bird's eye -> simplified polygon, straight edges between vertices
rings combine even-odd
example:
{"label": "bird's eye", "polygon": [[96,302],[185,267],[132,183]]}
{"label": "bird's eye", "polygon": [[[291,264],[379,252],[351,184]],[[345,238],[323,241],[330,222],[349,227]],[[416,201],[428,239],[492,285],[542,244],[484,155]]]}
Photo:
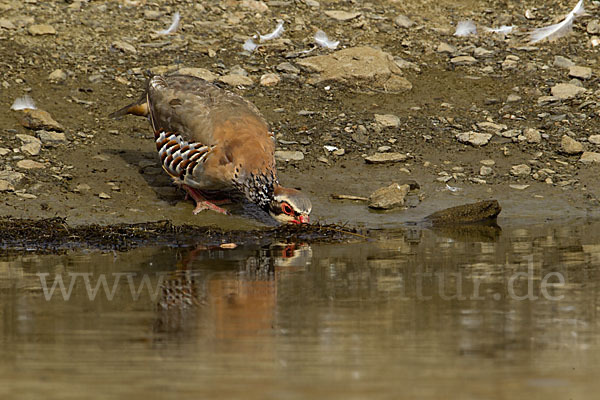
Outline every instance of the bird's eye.
{"label": "bird's eye", "polygon": [[282,203],[281,208],[284,213],[288,215],[293,215],[294,213],[294,212],[291,206],[287,203]]}

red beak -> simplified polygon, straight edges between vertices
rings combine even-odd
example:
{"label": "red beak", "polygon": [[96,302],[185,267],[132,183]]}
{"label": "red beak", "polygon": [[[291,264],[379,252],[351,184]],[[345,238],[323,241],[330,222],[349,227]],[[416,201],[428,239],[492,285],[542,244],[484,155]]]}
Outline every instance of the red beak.
{"label": "red beak", "polygon": [[301,215],[298,218],[297,223],[301,223],[299,224],[305,223],[309,223],[309,216]]}

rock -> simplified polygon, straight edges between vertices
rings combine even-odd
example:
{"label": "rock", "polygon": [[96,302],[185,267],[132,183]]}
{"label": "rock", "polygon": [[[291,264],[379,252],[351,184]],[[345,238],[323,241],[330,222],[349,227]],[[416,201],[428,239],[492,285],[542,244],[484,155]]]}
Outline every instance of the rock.
{"label": "rock", "polygon": [[584,163],[600,163],[600,153],[594,152],[584,152],[581,156],[579,160],[579,162]]}
{"label": "rock", "polygon": [[518,164],[520,165],[515,165],[511,167],[510,172],[511,175],[518,177],[524,176],[528,176],[531,172],[531,168],[529,165],[525,164]]}
{"label": "rock", "polygon": [[20,150],[23,152],[28,154],[32,156],[38,156],[41,150],[41,143],[37,142],[33,142],[25,143],[25,144],[21,146]]}
{"label": "rock", "polygon": [[494,123],[493,122],[483,121],[485,122],[481,122],[477,123],[477,127],[485,131],[493,133],[498,134],[502,131],[506,130],[508,128],[507,125]]}
{"label": "rock", "polygon": [[277,150],[279,151],[275,151],[275,156],[276,160],[283,161],[299,161],[304,159],[304,154],[300,151],[289,151]]}
{"label": "rock", "polygon": [[554,86],[551,90],[552,95],[560,100],[565,100],[573,98],[586,91],[586,89],[572,84],[561,83]]}
{"label": "rock", "polygon": [[12,150],[10,150],[6,148],[0,148],[0,156],[4,156],[12,152],[10,151]]}
{"label": "rock", "polygon": [[25,127],[29,129],[38,130],[42,129],[59,131],[63,131],[62,126],[56,121],[52,117],[49,113],[43,110],[39,109],[25,109],[20,111],[23,115],[20,122]]}
{"label": "rock", "polygon": [[28,27],[28,32],[32,35],[36,36],[43,35],[53,35],[57,34],[55,29],[52,25],[46,24],[33,24]]}
{"label": "rock", "polygon": [[412,83],[405,78],[397,75],[392,75],[385,83],[383,87],[386,92],[398,93],[409,91],[413,88]]}
{"label": "rock", "polygon": [[61,132],[56,132],[41,130],[37,132],[37,133],[40,140],[44,145],[48,147],[55,146],[61,144],[68,142],[67,141],[65,134]]}
{"label": "rock", "polygon": [[2,180],[7,181],[10,185],[15,186],[19,184],[20,182],[25,176],[23,173],[5,169],[6,170],[0,170],[0,180]]}
{"label": "rock", "polygon": [[597,20],[592,20],[587,24],[586,31],[591,34],[595,34],[600,33],[600,22]]}
{"label": "rock", "polygon": [[530,185],[526,184],[510,184],[509,187],[516,190],[523,190],[527,189]]}
{"label": "rock", "polygon": [[276,66],[276,70],[280,72],[288,73],[292,74],[296,74],[300,73],[300,70],[291,63],[289,62],[282,62]]}
{"label": "rock", "polygon": [[482,58],[489,57],[493,56],[494,52],[490,50],[480,47],[478,47],[473,50],[473,55],[477,58]]}
{"label": "rock", "polygon": [[270,8],[265,3],[261,1],[251,0],[243,0],[242,3],[242,7],[261,13],[267,12]]}
{"label": "rock", "polygon": [[591,78],[592,76],[592,69],[588,67],[576,66],[571,66],[569,69],[569,76],[572,77],[581,79],[586,80]]}
{"label": "rock", "polygon": [[375,121],[380,127],[385,128],[390,128],[390,127],[394,128],[399,126],[400,122],[400,120],[398,116],[390,114],[375,114]]}
{"label": "rock", "polygon": [[440,53],[445,53],[452,54],[456,52],[457,50],[458,49],[454,46],[444,42],[441,42],[436,49],[437,52]]}
{"label": "rock", "polygon": [[263,74],[260,78],[260,85],[262,86],[269,87],[274,86],[280,83],[281,79],[279,75],[274,73],[269,73],[267,74]]}
{"label": "rock", "polygon": [[410,20],[407,16],[403,15],[399,15],[394,19],[394,23],[398,26],[402,28],[409,28],[414,25],[414,22]]}
{"label": "rock", "polygon": [[314,0],[304,0],[304,3],[308,6],[312,8],[318,8],[320,7],[320,3],[318,1]]}
{"label": "rock", "polygon": [[161,11],[155,10],[144,10],[144,18],[148,20],[157,20],[162,17],[163,13]]}
{"label": "rock", "polygon": [[102,192],[98,194],[98,197],[101,199],[111,199],[111,196],[104,192]]}
{"label": "rock", "polygon": [[600,135],[592,135],[588,137],[588,141],[593,144],[598,145],[600,145]]}
{"label": "rock", "polygon": [[526,128],[524,131],[524,135],[528,143],[541,143],[542,136],[541,135],[539,131],[539,130],[532,128]]}
{"label": "rock", "polygon": [[564,68],[570,68],[570,67],[575,65],[575,63],[569,59],[565,57],[561,56],[556,56],[555,55],[553,64],[555,67]]}
{"label": "rock", "polygon": [[461,224],[471,224],[495,219],[501,211],[501,208],[497,200],[488,200],[475,203],[461,205],[436,212],[424,218],[436,226],[441,226]]}
{"label": "rock", "polygon": [[365,157],[365,162],[369,164],[380,164],[387,163],[402,162],[407,160],[407,156],[405,154],[397,153],[391,152],[393,153],[389,153],[376,153],[373,155]]}
{"label": "rock", "polygon": [[377,149],[378,152],[387,152],[391,150],[391,147],[389,146],[379,146]]}
{"label": "rock", "polygon": [[124,41],[114,41],[111,45],[114,49],[119,50],[124,53],[138,54],[137,53],[137,51],[135,47],[131,44]]}
{"label": "rock", "polygon": [[573,139],[567,135],[563,135],[561,139],[561,152],[572,155],[579,154],[584,151],[583,144]]}
{"label": "rock", "polygon": [[39,144],[40,142],[41,141],[37,138],[33,136],[25,134],[17,134],[16,136],[20,141],[24,143],[28,143],[35,142]]}
{"label": "rock", "polygon": [[487,144],[493,136],[492,134],[474,132],[470,130],[469,132],[465,132],[457,134],[456,137],[459,142],[472,145],[473,146],[483,146]]}
{"label": "rock", "polygon": [[17,29],[16,25],[11,21],[7,19],[3,18],[0,18],[0,29],[13,30]]}
{"label": "rock", "polygon": [[406,196],[410,190],[410,184],[399,185],[398,183],[394,183],[389,186],[377,190],[369,196],[369,207],[375,209],[382,209],[387,210],[404,205],[404,201]]}
{"label": "rock", "polygon": [[53,82],[63,82],[67,79],[67,75],[64,71],[60,69],[55,69],[48,77],[48,79]]}
{"label": "rock", "polygon": [[455,65],[457,66],[470,65],[477,63],[477,59],[471,56],[459,56],[451,58],[450,62]]}
{"label": "rock", "polygon": [[480,163],[483,165],[490,167],[494,166],[496,164],[494,160],[490,159],[483,159],[485,160],[480,160]]}
{"label": "rock", "polygon": [[480,172],[478,173],[482,176],[487,176],[492,174],[493,173],[493,169],[490,167],[484,165],[480,167]]}
{"label": "rock", "polygon": [[324,14],[338,21],[348,21],[356,18],[362,15],[360,12],[351,12],[340,10],[329,10],[324,12]]}
{"label": "rock", "polygon": [[4,180],[0,180],[0,192],[10,191],[14,191],[15,187],[8,182],[9,181]]}
{"label": "rock", "polygon": [[46,168],[45,164],[40,163],[32,160],[22,160],[18,162],[17,163],[17,167],[24,169],[39,169]]}
{"label": "rock", "polygon": [[[401,78],[401,71],[390,54],[370,47],[354,47],[345,49],[326,55],[309,57],[298,61],[298,64],[312,72],[318,73],[320,75],[309,78],[308,83],[313,84],[330,81],[373,84],[373,86],[391,91],[391,89],[386,87],[387,82],[394,77]],[[412,89],[411,83],[404,79],[404,86]],[[397,79],[391,81],[396,85]]]}
{"label": "rock", "polygon": [[219,76],[206,69],[200,68],[185,67],[181,68],[176,72],[177,74],[193,76],[204,80],[208,82],[212,82],[216,80]]}
{"label": "rock", "polygon": [[338,156],[343,156],[345,153],[345,149],[337,149],[333,151],[332,154]]}
{"label": "rock", "polygon": [[219,77],[219,81],[229,85],[232,86],[250,86],[253,84],[253,80],[249,77],[235,74],[230,74],[223,76]]}
{"label": "rock", "polygon": [[520,96],[516,94],[509,94],[507,97],[507,98],[506,102],[509,103],[519,102],[522,99],[521,96]]}

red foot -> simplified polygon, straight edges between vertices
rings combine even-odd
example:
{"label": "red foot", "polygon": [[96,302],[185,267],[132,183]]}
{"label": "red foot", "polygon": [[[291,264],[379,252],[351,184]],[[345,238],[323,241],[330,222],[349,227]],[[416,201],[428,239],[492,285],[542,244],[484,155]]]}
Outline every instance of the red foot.
{"label": "red foot", "polygon": [[[197,190],[186,185],[183,185],[183,187],[186,191],[189,196],[196,202],[196,206],[192,213],[197,214],[204,210],[210,210],[227,215],[229,213],[222,208],[217,206],[212,201],[208,201],[201,193],[201,192]],[[219,202],[221,204],[225,203]]]}

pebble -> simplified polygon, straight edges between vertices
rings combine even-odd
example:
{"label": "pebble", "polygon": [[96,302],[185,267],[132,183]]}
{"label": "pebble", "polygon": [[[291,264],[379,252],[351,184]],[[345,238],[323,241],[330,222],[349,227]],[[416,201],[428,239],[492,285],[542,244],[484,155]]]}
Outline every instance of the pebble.
{"label": "pebble", "polygon": [[523,190],[527,189],[530,185],[526,184],[510,184],[509,187],[516,190]]}
{"label": "pebble", "polygon": [[21,160],[17,163],[17,167],[24,169],[37,169],[46,168],[45,164],[40,163],[32,160],[30,160],[24,159],[26,160]]}
{"label": "pebble", "polygon": [[4,156],[10,153],[11,151],[9,149],[5,148],[0,148],[0,156]]}
{"label": "pebble", "polygon": [[49,147],[59,145],[67,142],[66,135],[62,132],[58,132],[41,130],[36,132],[42,144]]}
{"label": "pebble", "polygon": [[212,82],[216,80],[219,76],[204,68],[197,68],[185,67],[181,68],[177,71],[177,74],[193,76],[204,80],[208,82]]}
{"label": "pebble", "polygon": [[14,186],[20,183],[20,181],[26,176],[22,173],[6,169],[4,170],[0,170],[0,180],[4,180],[8,182],[12,185]]}
{"label": "pebble", "polygon": [[0,18],[0,28],[3,29],[9,30],[13,30],[17,29],[17,28],[12,21],[9,20],[4,18]]}
{"label": "pebble", "polygon": [[399,126],[400,124],[400,120],[398,116],[390,114],[375,114],[375,121],[380,127],[385,128],[394,128]]}
{"label": "pebble", "polygon": [[48,77],[48,79],[53,82],[64,82],[67,78],[67,74],[61,69],[55,69]]}
{"label": "pebble", "polygon": [[519,177],[522,176],[526,176],[530,174],[531,172],[531,168],[529,165],[525,164],[518,164],[520,165],[516,165],[512,166],[510,171],[511,175]]}
{"label": "pebble", "polygon": [[298,161],[303,160],[305,156],[304,155],[301,151],[291,151],[277,150],[279,151],[275,151],[275,158],[280,161]]}
{"label": "pebble", "polygon": [[23,114],[20,123],[25,127],[29,129],[37,130],[44,129],[58,131],[63,131],[63,127],[56,121],[52,117],[49,113],[43,110],[39,109],[26,109],[19,111]]}
{"label": "pebble", "polygon": [[269,87],[274,86],[280,83],[281,79],[279,75],[274,73],[267,73],[269,74],[265,74],[260,77],[260,85],[262,86]]}
{"label": "pebble", "polygon": [[445,53],[452,54],[457,52],[457,48],[454,46],[444,42],[443,42],[439,44],[436,50],[439,53]]}
{"label": "pebble", "polygon": [[507,98],[506,102],[509,103],[519,102],[522,99],[521,96],[520,96],[516,94],[509,94],[507,97]]}
{"label": "pebble", "polygon": [[485,160],[480,160],[480,163],[486,166],[490,167],[495,165],[496,164],[494,160],[488,159],[483,159]]}
{"label": "pebble", "polygon": [[473,65],[473,64],[477,63],[477,59],[471,56],[456,56],[458,57],[454,57],[449,61],[453,64],[457,66]]}
{"label": "pebble", "polygon": [[572,77],[581,79],[586,80],[591,78],[592,76],[592,69],[588,67],[576,66],[571,66],[569,69],[569,77]]}
{"label": "pebble", "polygon": [[43,35],[53,35],[57,34],[55,29],[52,25],[46,24],[33,24],[35,25],[30,25],[28,28],[28,32],[32,35],[36,36]]}
{"label": "pebble", "polygon": [[394,23],[398,26],[402,28],[409,28],[414,25],[414,22],[404,15],[399,15],[394,19]]}
{"label": "pebble", "polygon": [[582,153],[584,150],[583,144],[573,139],[567,135],[563,135],[561,139],[561,152],[572,155]]}
{"label": "pebble", "polygon": [[584,152],[581,157],[580,156],[579,162],[584,163],[600,163],[600,153],[594,152]]}
{"label": "pebble", "polygon": [[575,63],[569,59],[565,57],[561,56],[556,56],[555,55],[553,64],[555,67],[564,68],[569,68],[575,65]]}
{"label": "pebble", "polygon": [[23,152],[28,154],[32,156],[38,156],[41,150],[41,144],[38,140],[38,142],[31,142],[23,144],[20,149]]}
{"label": "pebble", "polygon": [[592,20],[587,24],[586,29],[586,31],[591,34],[595,34],[600,33],[600,22],[597,20]]}
{"label": "pebble", "polygon": [[389,163],[402,162],[407,160],[407,156],[405,154],[397,153],[391,153],[388,152],[384,153],[376,153],[373,155],[365,157],[365,162],[369,164],[378,164]]}
{"label": "pebble", "polygon": [[9,181],[4,180],[0,180],[0,192],[9,191],[14,191],[15,187],[8,182]]}
{"label": "pebble", "polygon": [[98,197],[101,199],[111,199],[111,196],[104,192],[102,192],[98,194]]}
{"label": "pebble", "polygon": [[569,83],[561,83],[554,86],[551,90],[552,96],[560,100],[565,100],[573,98],[586,91],[586,89]]}
{"label": "pebble", "polygon": [[524,135],[527,142],[530,143],[541,143],[542,138],[541,134],[538,129],[530,128],[526,128],[524,131]]}
{"label": "pebble", "polygon": [[487,176],[492,174],[493,173],[493,169],[490,167],[483,165],[485,166],[481,166],[480,170],[479,175],[483,176]]}
{"label": "pebble", "polygon": [[377,151],[380,152],[387,152],[391,150],[391,147],[389,146],[381,146],[377,148]]}
{"label": "pebble", "polygon": [[369,196],[369,207],[375,209],[382,209],[387,210],[404,205],[404,203],[406,196],[410,190],[410,185],[405,184],[400,186],[397,182],[390,185],[390,186],[378,189]]}
{"label": "pebble", "polygon": [[483,121],[485,122],[481,122],[477,123],[477,127],[485,131],[490,132],[497,134],[502,131],[506,130],[508,128],[507,125],[503,124],[499,124],[487,121]]}
{"label": "pebble", "polygon": [[487,144],[493,136],[492,134],[469,131],[470,132],[465,132],[457,134],[456,137],[459,142],[472,145],[473,146],[483,146]]}
{"label": "pebble", "polygon": [[221,82],[231,86],[251,86],[253,83],[253,81],[250,77],[236,74],[229,74],[220,77],[217,79]]}
{"label": "pebble", "polygon": [[[600,135],[592,135],[588,137],[588,141],[593,144],[598,145],[600,145]],[[0,154],[1,156],[1,152]]]}
{"label": "pebble", "polygon": [[131,44],[124,41],[114,41],[111,45],[114,49],[119,50],[122,52],[126,53],[137,54],[137,51],[135,47]]}
{"label": "pebble", "polygon": [[349,21],[358,17],[362,15],[362,13],[358,12],[352,12],[340,10],[328,10],[324,12],[324,14],[338,21]]}
{"label": "pebble", "polygon": [[276,71],[292,74],[296,74],[300,73],[300,70],[291,63],[289,62],[282,62],[276,66]]}

